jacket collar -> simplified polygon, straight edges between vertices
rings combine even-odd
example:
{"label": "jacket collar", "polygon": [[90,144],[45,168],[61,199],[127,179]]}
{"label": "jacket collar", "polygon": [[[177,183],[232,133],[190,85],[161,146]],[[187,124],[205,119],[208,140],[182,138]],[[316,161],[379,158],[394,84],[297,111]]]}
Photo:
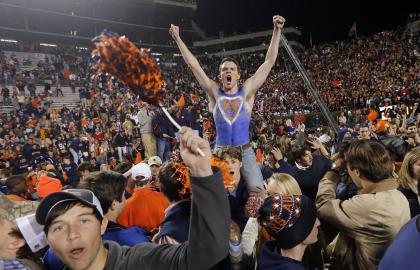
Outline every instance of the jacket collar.
{"label": "jacket collar", "polygon": [[374,193],[392,190],[398,188],[398,183],[395,178],[390,178],[381,181],[377,183],[374,183],[368,187],[363,189],[360,189],[358,192],[359,196],[361,194],[365,194]]}

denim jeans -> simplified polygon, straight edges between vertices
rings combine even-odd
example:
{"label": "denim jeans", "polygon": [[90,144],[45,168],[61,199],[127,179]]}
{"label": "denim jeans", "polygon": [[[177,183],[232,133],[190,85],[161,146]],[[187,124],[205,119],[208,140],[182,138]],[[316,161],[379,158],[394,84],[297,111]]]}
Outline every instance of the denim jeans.
{"label": "denim jeans", "polygon": [[[256,161],[256,157],[253,149],[250,147],[243,151],[242,152],[242,161],[241,174],[244,178],[246,182],[248,188],[254,188],[256,187],[261,189],[265,189],[264,184],[263,178],[259,164]],[[219,156],[221,150],[221,146],[215,146],[214,153]]]}
{"label": "denim jeans", "polygon": [[77,166],[78,165],[79,157],[77,153],[73,148],[69,148],[69,152],[70,152],[73,158],[73,164],[74,162]]}
{"label": "denim jeans", "polygon": [[124,154],[128,153],[127,148],[128,147],[117,147],[118,154],[119,160],[119,162],[123,162],[123,154]]}
{"label": "denim jeans", "polygon": [[171,155],[171,145],[169,140],[165,138],[157,138],[157,153],[163,162],[169,160]]}

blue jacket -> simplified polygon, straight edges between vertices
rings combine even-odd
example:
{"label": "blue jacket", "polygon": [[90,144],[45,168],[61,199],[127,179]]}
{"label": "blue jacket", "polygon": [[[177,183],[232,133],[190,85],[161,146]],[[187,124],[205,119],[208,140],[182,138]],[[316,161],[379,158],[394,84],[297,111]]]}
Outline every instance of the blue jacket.
{"label": "blue jacket", "polygon": [[180,243],[188,241],[189,228],[191,212],[191,201],[190,200],[186,201],[183,201],[169,208],[165,214],[165,217],[160,227],[159,234],[160,237],[166,236],[170,236],[176,240]]}
{"label": "blue jacket", "polygon": [[296,165],[293,166],[282,160],[279,161],[280,167],[279,172],[287,173],[294,177],[297,181],[301,189],[303,194],[307,196],[314,202],[318,190],[318,186],[320,181],[324,175],[331,167],[332,161],[325,158],[319,155],[313,155],[313,160],[312,164],[308,169],[304,170],[299,169]]}
{"label": "blue jacket", "polygon": [[411,270],[415,270],[419,269],[420,263],[420,214],[412,219],[405,225],[401,229],[397,235],[394,241],[388,248],[386,252],[379,265],[378,270],[391,270],[398,269]]}
{"label": "blue jacket", "polygon": [[276,241],[269,241],[264,244],[260,257],[258,268],[260,270],[304,270],[306,269],[302,263],[287,257],[283,257],[280,252],[276,245]]}

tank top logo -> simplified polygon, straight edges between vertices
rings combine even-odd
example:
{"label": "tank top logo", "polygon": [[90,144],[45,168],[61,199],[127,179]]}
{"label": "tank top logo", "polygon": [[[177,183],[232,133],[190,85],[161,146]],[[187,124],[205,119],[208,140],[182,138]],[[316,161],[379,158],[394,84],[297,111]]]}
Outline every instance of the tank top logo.
{"label": "tank top logo", "polygon": [[226,122],[232,125],[238,117],[243,105],[243,97],[241,96],[231,97],[221,96],[218,98],[218,102],[217,104],[222,115]]}

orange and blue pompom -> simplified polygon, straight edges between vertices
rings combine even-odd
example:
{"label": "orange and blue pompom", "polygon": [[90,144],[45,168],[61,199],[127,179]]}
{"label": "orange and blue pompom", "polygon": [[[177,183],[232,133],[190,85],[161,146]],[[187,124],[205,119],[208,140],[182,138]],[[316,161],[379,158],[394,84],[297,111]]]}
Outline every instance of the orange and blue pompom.
{"label": "orange and blue pompom", "polygon": [[[185,199],[190,197],[192,193],[191,185],[188,172],[190,171],[187,166],[182,162],[175,162],[172,164],[174,171],[172,175],[173,178],[182,183],[182,188],[178,192],[181,198]],[[229,172],[229,167],[226,162],[223,161],[215,156],[212,156],[211,161],[211,165],[220,168],[221,170],[223,181],[225,188],[230,188],[234,187],[234,181],[232,176]]]}
{"label": "orange and blue pompom", "polygon": [[161,71],[155,60],[148,55],[147,50],[139,49],[126,37],[107,30],[104,30],[101,34],[92,40],[95,44],[96,48],[92,52],[90,63],[92,67],[99,74],[108,74],[114,77],[126,87],[132,91],[144,101],[158,106],[163,97],[163,83]]}

